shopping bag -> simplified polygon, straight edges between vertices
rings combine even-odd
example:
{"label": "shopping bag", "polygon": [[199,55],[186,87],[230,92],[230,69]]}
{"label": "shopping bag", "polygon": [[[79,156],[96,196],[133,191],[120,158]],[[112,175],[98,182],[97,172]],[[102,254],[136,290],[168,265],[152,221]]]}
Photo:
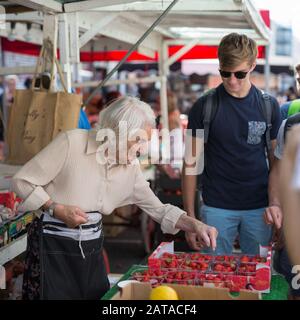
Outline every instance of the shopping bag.
{"label": "shopping bag", "polygon": [[[64,80],[59,63],[54,56],[50,79],[50,85],[48,90],[41,87],[37,88],[35,86],[38,67],[42,58],[47,54],[46,45],[43,45],[36,70],[33,79],[31,88],[26,90],[16,90],[13,104],[10,111],[6,138],[8,146],[8,154],[5,160],[7,164],[21,165],[26,163],[55,138],[58,133],[77,128],[82,100],[81,95],[68,93],[65,85]],[[54,75],[54,64],[56,63],[58,72],[64,91],[55,92],[53,89]]]}

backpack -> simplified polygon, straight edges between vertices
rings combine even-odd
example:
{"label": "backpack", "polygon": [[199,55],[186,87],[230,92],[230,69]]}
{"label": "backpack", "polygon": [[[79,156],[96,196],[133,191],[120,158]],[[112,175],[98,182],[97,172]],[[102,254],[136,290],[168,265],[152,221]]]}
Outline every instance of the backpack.
{"label": "backpack", "polygon": [[[210,126],[211,123],[214,119],[218,110],[219,105],[217,92],[215,88],[205,93],[203,96],[205,98],[203,110],[203,114],[204,138],[204,144],[206,145],[208,141]],[[272,128],[273,110],[273,106],[270,95],[261,90],[260,90],[255,87],[257,93],[259,98],[259,106],[267,124],[266,132],[265,137],[265,143],[268,155],[272,149],[270,136],[270,132]]]}
{"label": "backpack", "polygon": [[293,115],[288,117],[284,127],[284,141],[286,140],[286,136],[287,132],[291,129],[292,126],[300,123],[300,112],[298,113],[297,113]]}

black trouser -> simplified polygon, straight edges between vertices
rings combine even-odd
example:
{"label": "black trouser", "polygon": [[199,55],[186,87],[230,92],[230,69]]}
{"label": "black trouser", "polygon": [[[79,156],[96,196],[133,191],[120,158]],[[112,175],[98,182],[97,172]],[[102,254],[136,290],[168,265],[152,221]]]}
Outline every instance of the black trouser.
{"label": "black trouser", "polygon": [[[109,283],[102,254],[103,236],[94,240],[82,241],[82,248],[86,259],[83,258],[77,241],[70,238],[54,235],[42,233],[42,223],[39,223],[38,231],[39,233],[39,262],[40,276],[38,277],[41,283],[37,283],[36,278],[34,284],[29,278],[32,267],[37,270],[36,266],[31,265],[29,260],[26,264],[25,272],[29,273],[23,277],[30,285],[39,286],[39,290],[40,299],[99,299],[106,293],[109,288]],[[30,257],[30,251],[27,256]],[[30,241],[31,232],[28,242]]]}

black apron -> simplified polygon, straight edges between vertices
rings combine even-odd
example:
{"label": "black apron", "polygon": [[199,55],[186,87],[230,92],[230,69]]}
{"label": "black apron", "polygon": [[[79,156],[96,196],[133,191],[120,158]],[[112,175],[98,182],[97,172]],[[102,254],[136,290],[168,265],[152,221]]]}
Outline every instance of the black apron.
{"label": "black apron", "polygon": [[45,299],[49,300],[58,299],[88,299],[99,300],[109,289],[109,283],[103,258],[102,249],[104,237],[102,231],[99,238],[94,240],[82,241],[81,244],[85,257],[84,259],[80,250],[78,241],[64,236],[43,233],[43,224],[42,219],[36,218],[33,222],[28,233],[28,239],[27,254],[25,262],[25,267],[23,287],[23,299]]}

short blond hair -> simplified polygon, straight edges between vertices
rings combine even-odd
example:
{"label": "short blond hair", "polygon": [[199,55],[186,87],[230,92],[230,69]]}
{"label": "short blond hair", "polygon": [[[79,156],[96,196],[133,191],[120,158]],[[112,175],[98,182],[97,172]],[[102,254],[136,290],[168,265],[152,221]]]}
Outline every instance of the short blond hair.
{"label": "short blond hair", "polygon": [[297,64],[295,68],[298,73],[300,73],[300,64]]}
{"label": "short blond hair", "polygon": [[243,34],[234,33],[230,33],[222,38],[218,48],[218,57],[221,68],[234,68],[246,61],[247,61],[250,67],[254,63],[257,57],[258,51],[256,42],[252,39]]}

